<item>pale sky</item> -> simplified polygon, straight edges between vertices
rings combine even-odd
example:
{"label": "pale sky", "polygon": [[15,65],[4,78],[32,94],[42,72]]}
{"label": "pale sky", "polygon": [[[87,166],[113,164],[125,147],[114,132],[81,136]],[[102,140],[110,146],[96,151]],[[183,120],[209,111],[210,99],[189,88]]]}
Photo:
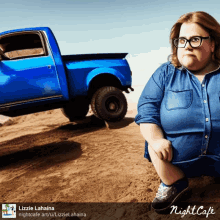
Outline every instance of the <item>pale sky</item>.
{"label": "pale sky", "polygon": [[[59,45],[62,55],[71,54],[106,53],[129,53],[127,59],[133,73],[133,86],[142,85],[138,87],[141,90],[155,70],[163,63],[167,61],[167,58],[170,53],[169,35],[172,26],[180,16],[188,12],[195,11],[203,11],[207,12],[220,21],[220,12],[219,14],[220,2],[217,0],[206,1],[202,0],[198,1],[158,0],[151,1],[147,0],[110,0],[37,0],[11,0],[1,1],[0,12],[1,20],[0,32],[21,28],[43,26],[50,27],[54,33]],[[140,92],[135,92],[132,96],[136,101]]]}

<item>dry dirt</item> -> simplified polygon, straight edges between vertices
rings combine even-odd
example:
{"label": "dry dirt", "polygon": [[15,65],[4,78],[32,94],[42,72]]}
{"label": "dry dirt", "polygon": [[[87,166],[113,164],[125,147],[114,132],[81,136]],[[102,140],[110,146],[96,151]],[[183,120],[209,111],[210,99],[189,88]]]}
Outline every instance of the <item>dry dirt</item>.
{"label": "dry dirt", "polygon": [[[181,218],[181,214],[158,214],[150,209],[150,203],[155,196],[159,185],[159,179],[151,163],[144,159],[144,140],[140,133],[139,127],[133,122],[136,114],[136,104],[130,103],[126,117],[120,122],[107,124],[97,119],[90,113],[85,120],[79,123],[71,122],[63,115],[60,109],[16,117],[10,122],[0,127],[0,203],[36,203],[40,204],[47,203],[53,203],[57,206],[62,207],[62,211],[69,212],[73,209],[86,213],[86,217],[71,219],[112,220],[117,219],[124,220],[156,219],[195,219],[206,218],[206,214],[196,215],[188,214]],[[220,183],[215,182],[213,177],[202,176],[197,178],[190,179],[189,199],[184,200],[187,205],[199,207],[203,205],[205,209],[213,208],[215,214],[210,214],[207,219],[220,219]],[[41,219],[59,219],[50,217]],[[66,216],[60,219],[70,219]],[[25,217],[27,219],[38,219]],[[16,219],[24,219],[20,217]]]}

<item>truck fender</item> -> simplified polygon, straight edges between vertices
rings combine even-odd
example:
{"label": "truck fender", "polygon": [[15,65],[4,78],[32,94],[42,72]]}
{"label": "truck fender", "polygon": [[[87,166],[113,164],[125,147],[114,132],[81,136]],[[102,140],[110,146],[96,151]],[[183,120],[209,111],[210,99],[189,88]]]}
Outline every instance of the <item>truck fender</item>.
{"label": "truck fender", "polygon": [[87,75],[86,81],[87,91],[88,89],[90,84],[93,78],[99,75],[104,74],[109,74],[114,75],[120,82],[122,86],[125,79],[125,78],[120,72],[113,68],[97,68],[93,70]]}

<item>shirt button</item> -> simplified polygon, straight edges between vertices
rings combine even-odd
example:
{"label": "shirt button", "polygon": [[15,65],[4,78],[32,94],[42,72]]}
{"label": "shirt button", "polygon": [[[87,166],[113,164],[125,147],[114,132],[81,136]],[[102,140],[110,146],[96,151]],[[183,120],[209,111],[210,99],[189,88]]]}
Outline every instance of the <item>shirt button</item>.
{"label": "shirt button", "polygon": [[206,118],[206,122],[210,121],[208,120],[210,119]]}
{"label": "shirt button", "polygon": [[206,85],[202,84],[202,88],[203,87]]}
{"label": "shirt button", "polygon": [[208,135],[205,135],[206,140],[208,137]]}
{"label": "shirt button", "polygon": [[204,104],[205,103],[208,101],[204,100]]}

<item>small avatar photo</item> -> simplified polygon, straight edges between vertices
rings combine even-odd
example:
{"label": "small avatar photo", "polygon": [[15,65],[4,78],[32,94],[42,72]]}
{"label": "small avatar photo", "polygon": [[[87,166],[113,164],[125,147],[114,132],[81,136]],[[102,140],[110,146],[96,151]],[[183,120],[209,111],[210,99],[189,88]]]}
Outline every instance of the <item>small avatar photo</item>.
{"label": "small avatar photo", "polygon": [[2,204],[2,218],[16,218],[16,204]]}

